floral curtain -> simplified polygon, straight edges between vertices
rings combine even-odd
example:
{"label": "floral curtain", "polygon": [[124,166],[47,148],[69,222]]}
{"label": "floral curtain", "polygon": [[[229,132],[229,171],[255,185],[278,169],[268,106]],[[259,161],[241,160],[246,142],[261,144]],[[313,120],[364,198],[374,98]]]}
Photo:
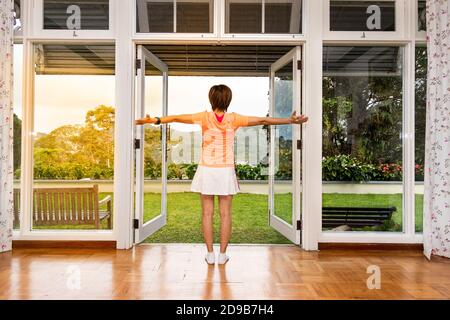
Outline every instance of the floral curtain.
{"label": "floral curtain", "polygon": [[13,18],[13,0],[0,0],[0,252],[11,250],[12,243],[13,209],[13,102],[13,93],[12,89],[13,85]]}
{"label": "floral curtain", "polygon": [[428,60],[427,114],[426,145],[425,165],[427,169],[425,175],[424,216],[424,253],[429,258],[434,255],[450,257],[450,0],[427,0],[427,26]]}

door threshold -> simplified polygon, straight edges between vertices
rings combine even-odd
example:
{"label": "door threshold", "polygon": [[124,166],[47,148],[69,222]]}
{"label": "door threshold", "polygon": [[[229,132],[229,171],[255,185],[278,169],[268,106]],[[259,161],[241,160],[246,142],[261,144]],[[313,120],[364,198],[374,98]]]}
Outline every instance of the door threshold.
{"label": "door threshold", "polygon": [[[136,244],[136,246],[203,246],[206,244],[202,243],[138,243],[140,244]],[[262,247],[272,246],[274,247],[279,246],[292,247],[290,246],[298,247],[297,245],[293,244],[253,244],[249,243],[249,244],[242,243],[239,243],[235,244],[229,244],[229,247],[238,246],[247,246]],[[219,247],[219,244],[215,245],[213,246],[215,247]]]}

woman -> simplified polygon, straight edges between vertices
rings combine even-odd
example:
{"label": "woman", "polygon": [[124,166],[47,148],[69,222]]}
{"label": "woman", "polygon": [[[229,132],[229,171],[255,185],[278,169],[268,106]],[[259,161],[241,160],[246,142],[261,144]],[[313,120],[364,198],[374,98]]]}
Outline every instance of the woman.
{"label": "woman", "polygon": [[224,264],[230,259],[226,252],[231,235],[231,208],[233,196],[240,190],[235,173],[234,152],[234,139],[237,128],[264,125],[303,124],[309,119],[304,116],[297,116],[295,111],[290,118],[278,118],[243,116],[236,113],[226,113],[232,99],[232,91],[225,85],[217,85],[210,88],[209,97],[212,108],[210,112],[206,111],[194,114],[176,115],[159,118],[150,116],[136,121],[136,125],[153,124],[157,125],[175,122],[189,124],[199,124],[202,128],[202,148],[199,166],[192,182],[191,191],[200,193],[202,210],[202,227],[204,238],[208,252],[205,259],[208,264],[214,264],[216,259],[213,249],[213,226],[214,196],[218,196],[221,221],[220,232],[220,253],[218,257],[218,264]]}

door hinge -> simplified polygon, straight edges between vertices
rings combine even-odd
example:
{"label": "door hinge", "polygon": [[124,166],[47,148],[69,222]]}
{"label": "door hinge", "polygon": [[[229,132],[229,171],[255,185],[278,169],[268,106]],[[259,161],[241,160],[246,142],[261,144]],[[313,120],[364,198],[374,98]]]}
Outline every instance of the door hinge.
{"label": "door hinge", "polygon": [[302,70],[303,68],[303,61],[302,60],[298,60],[297,63],[297,68],[298,70]]}
{"label": "door hinge", "polygon": [[134,229],[139,229],[139,219],[134,219],[133,221]]}
{"label": "door hinge", "polygon": [[298,220],[297,223],[297,230],[302,230],[302,224],[301,220]]}
{"label": "door hinge", "polygon": [[136,71],[137,71],[142,68],[142,61],[141,59],[137,59],[136,62]]}
{"label": "door hinge", "polygon": [[135,139],[134,142],[134,148],[137,149],[141,149],[141,140],[139,139]]}
{"label": "door hinge", "polygon": [[297,140],[297,148],[298,150],[302,150],[303,146],[303,144],[302,140]]}

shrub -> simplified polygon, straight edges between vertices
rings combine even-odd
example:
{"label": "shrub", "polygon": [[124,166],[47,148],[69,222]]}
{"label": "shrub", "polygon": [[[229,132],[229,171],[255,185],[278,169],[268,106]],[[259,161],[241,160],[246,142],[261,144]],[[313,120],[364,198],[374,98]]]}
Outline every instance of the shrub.
{"label": "shrub", "polygon": [[355,158],[347,155],[340,155],[336,156],[328,157],[323,159],[322,163],[323,181],[368,181],[373,180],[376,176],[376,167],[370,164],[366,164],[361,162]]}

